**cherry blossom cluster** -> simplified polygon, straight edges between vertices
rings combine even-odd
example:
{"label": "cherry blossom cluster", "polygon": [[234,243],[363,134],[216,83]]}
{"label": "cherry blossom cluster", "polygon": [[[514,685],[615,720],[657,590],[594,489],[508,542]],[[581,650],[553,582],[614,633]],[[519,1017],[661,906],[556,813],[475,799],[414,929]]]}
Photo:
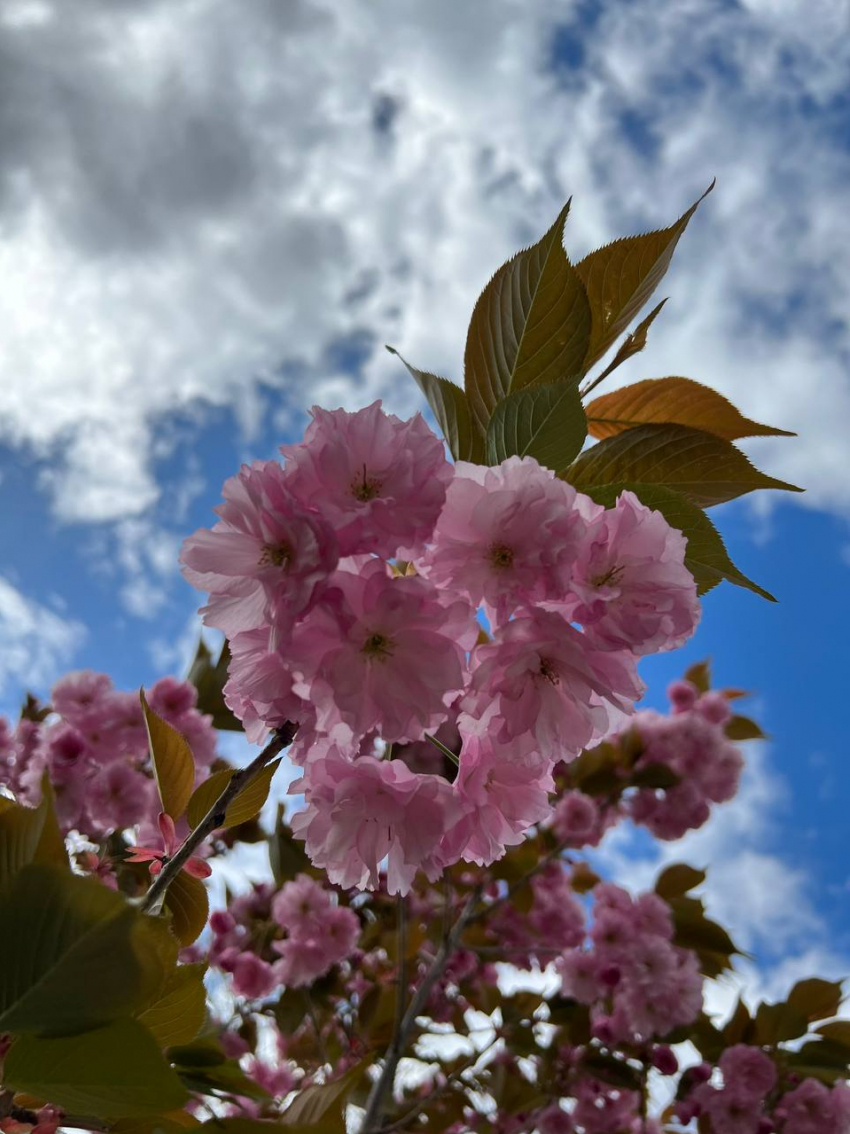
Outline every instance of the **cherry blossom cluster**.
{"label": "cherry blossom cluster", "polygon": [[713,1075],[709,1063],[689,1069],[688,1076],[693,1088],[677,1103],[676,1116],[683,1125],[702,1116],[709,1120],[712,1134],[842,1134],[850,1129],[850,1088],[841,1082],[830,1088],[813,1078],[793,1079],[791,1088],[782,1093],[777,1092],[778,1073],[775,1062],[760,1048],[744,1044],[738,1044],[724,1050],[718,1062],[719,1075]]}
{"label": "cherry blossom cluster", "polygon": [[[109,676],[91,671],[70,672],[53,687],[50,712],[41,720],[22,718],[14,730],[0,717],[0,783],[24,802],[34,804],[41,800],[43,775],[48,774],[56,796],[57,816],[64,834],[75,829],[96,842],[111,833],[144,823],[156,833],[156,817],[161,808],[152,772],[146,731],[138,693],[116,691]],[[147,693],[151,708],[188,739],[200,778],[205,776],[216,755],[216,735],[210,717],[197,711],[195,686],[168,676],[158,681]]]}
{"label": "cherry blossom cluster", "polygon": [[[418,869],[432,878],[457,859],[489,864],[549,813],[552,768],[612,731],[644,691],[635,667],[639,656],[678,646],[692,634],[700,615],[695,584],[684,563],[686,539],[626,491],[611,509],[598,505],[530,458],[512,457],[493,468],[446,460],[442,444],[418,414],[406,422],[385,413],[378,402],[356,413],[315,409],[303,442],[282,447],[286,463],[260,460],[225,482],[218,523],[189,537],[180,556],[188,581],[209,594],[203,618],[229,637],[232,659],[225,699],[256,743],[288,720],[299,724],[291,756],[305,771],[293,789],[307,800],[296,828],[311,858],[339,886],[376,887],[379,862],[388,859],[389,892],[407,892]],[[415,769],[394,755],[391,747],[419,744],[449,721],[462,741],[457,778]]]}
{"label": "cherry blossom cluster", "polygon": [[694,953],[672,944],[673,928],[669,905],[652,892],[634,898],[613,883],[602,883],[594,889],[593,921],[589,931],[590,947],[568,950],[557,962],[564,994],[590,1007],[593,1035],[607,1046],[652,1040],[679,1026],[693,1023],[702,1007],[702,978]]}
{"label": "cherry blossom cluster", "polygon": [[227,909],[213,913],[210,922],[213,938],[209,951],[209,962],[232,975],[234,993],[252,1001],[262,999],[280,987],[301,988],[310,985],[355,952],[360,934],[360,923],[355,911],[335,903],[333,894],[307,875],[299,875],[275,892],[266,884],[256,884],[248,894],[234,898]]}

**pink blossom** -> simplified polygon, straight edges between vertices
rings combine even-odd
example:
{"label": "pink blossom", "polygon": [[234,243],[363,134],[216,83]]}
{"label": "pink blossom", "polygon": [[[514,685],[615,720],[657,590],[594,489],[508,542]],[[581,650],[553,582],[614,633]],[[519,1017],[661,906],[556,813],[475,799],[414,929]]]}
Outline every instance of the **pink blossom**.
{"label": "pink blossom", "polygon": [[445,499],[446,489],[452,478],[452,467],[446,460],[443,445],[418,413],[406,422],[382,411],[380,400],[352,414],[342,409],[330,411],[315,406],[302,443],[280,446],[286,458],[287,484],[303,503],[319,511],[335,528],[342,555],[373,553],[389,559],[403,548],[408,554],[429,538]]}
{"label": "pink blossom", "polygon": [[67,721],[75,724],[88,719],[92,709],[100,704],[108,693],[112,690],[112,681],[107,675],[85,670],[68,673],[54,685],[51,696],[53,708]]}
{"label": "pink blossom", "polygon": [[244,952],[236,958],[232,970],[234,992],[251,1000],[259,999],[266,996],[275,988],[278,983],[272,966],[251,952]]}
{"label": "pink blossom", "polygon": [[88,783],[86,791],[86,806],[93,829],[98,831],[119,830],[129,827],[141,821],[148,814],[151,780],[125,762],[115,762],[100,769]]}
{"label": "pink blossom", "polygon": [[573,571],[572,590],[576,600],[570,612],[601,649],[625,649],[641,655],[678,647],[694,633],[701,612],[694,579],[684,562],[687,541],[681,533],[670,527],[663,515],[644,506],[632,492],[622,492],[615,506],[597,517],[588,532]]}
{"label": "pink blossom", "polygon": [[333,586],[294,635],[288,655],[294,668],[301,672],[317,711],[319,728],[329,732],[340,720],[358,737],[375,730],[387,741],[416,739],[438,727],[448,714],[448,707],[464,684],[466,669],[465,653],[474,642],[478,631],[471,608],[463,600],[447,601],[431,584],[418,577],[392,577],[378,560],[373,560],[358,574],[340,571],[332,577]]}
{"label": "pink blossom", "polygon": [[776,1084],[777,1072],[774,1062],[759,1048],[744,1044],[737,1044],[723,1051],[719,1061],[719,1067],[723,1074],[724,1089],[740,1100],[756,1100],[761,1102]]}
{"label": "pink blossom", "polygon": [[597,803],[592,797],[576,790],[569,790],[555,804],[552,826],[559,841],[578,847],[592,843],[601,827],[601,817]]}
{"label": "pink blossom", "polygon": [[277,923],[291,934],[305,937],[320,936],[323,917],[329,910],[329,899],[327,891],[307,874],[300,874],[293,880],[286,883],[272,901],[272,916]]}
{"label": "pink blossom", "polygon": [[373,889],[378,885],[380,863],[387,857],[387,885],[390,893],[407,893],[418,867],[433,877],[440,871],[431,857],[445,830],[455,817],[456,806],[450,785],[440,777],[415,775],[400,760],[380,761],[366,755],[351,763],[335,747],[309,765],[304,777],[290,787],[290,792],[304,791],[308,807],[293,816],[292,827],[296,836],[305,840],[307,853],[315,865],[326,869],[330,880],[340,886]]}
{"label": "pink blossom", "polygon": [[629,711],[634,701],[642,695],[644,687],[636,672],[633,657],[625,653],[601,651],[591,648],[585,637],[556,613],[538,610],[515,617],[496,632],[492,643],[479,646],[474,653],[471,687],[462,705],[472,716],[480,716],[492,706],[496,739],[504,744],[530,732],[542,754],[553,761],[571,758],[594,739],[605,735],[610,729],[609,709]]}
{"label": "pink blossom", "polygon": [[298,616],[309,608],[318,586],[337,565],[338,552],[335,534],[323,516],[303,505],[292,493],[282,466],[275,461],[257,461],[226,481],[223,489],[224,503],[215,509],[221,518],[212,529],[200,529],[184,542],[181,557],[185,577],[197,588],[211,593],[209,603],[203,610],[205,623],[223,630],[229,636],[271,623],[285,636]]}
{"label": "pink blossom", "polygon": [[263,743],[271,729],[279,728],[287,722],[298,723],[301,737],[311,735],[315,712],[313,706],[295,691],[296,677],[279,650],[270,648],[271,632],[268,626],[240,633],[230,640],[231,659],[228,680],[224,688],[225,703],[241,722],[247,737],[253,743]]}
{"label": "pink blossom", "polygon": [[831,1090],[815,1079],[807,1078],[781,1099],[781,1113],[784,1120],[780,1127],[782,1134],[845,1134],[850,1128],[850,1118],[845,1088],[839,1086]]}
{"label": "pink blossom", "polygon": [[[162,842],[161,848],[142,846],[129,847],[125,861],[131,863],[141,863],[148,862],[150,873],[155,876],[162,871],[163,866],[179,849],[180,841],[177,836],[174,822],[170,815],[161,812],[157,820]],[[211,868],[203,859],[193,856],[188,859],[182,869],[197,878],[202,879],[210,876]]]}
{"label": "pink blossom", "polygon": [[438,586],[463,593],[476,605],[484,600],[495,622],[503,622],[518,607],[547,600],[558,601],[566,598],[573,565],[590,516],[601,510],[532,458],[512,457],[493,469],[458,461],[445,505],[434,531],[433,544],[419,563],[421,571]]}

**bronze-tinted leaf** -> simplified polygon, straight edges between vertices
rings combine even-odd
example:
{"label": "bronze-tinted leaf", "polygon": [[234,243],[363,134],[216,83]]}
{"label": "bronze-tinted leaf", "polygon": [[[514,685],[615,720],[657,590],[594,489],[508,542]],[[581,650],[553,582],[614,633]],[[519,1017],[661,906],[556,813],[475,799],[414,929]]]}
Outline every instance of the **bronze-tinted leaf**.
{"label": "bronze-tinted leaf", "polygon": [[586,393],[597,386],[609,375],[627,360],[645,348],[650,327],[668,300],[665,298],[643,319],[636,329],[625,337],[610,364],[597,376],[589,383]]}
{"label": "bronze-tinted leaf", "polygon": [[704,693],[710,690],[711,686],[711,664],[709,659],[692,664],[686,671],[684,675],[684,679],[694,685],[700,693]]}
{"label": "bronze-tinted leaf", "polygon": [[473,417],[483,434],[497,403],[510,393],[530,385],[552,383],[583,373],[582,365],[590,338],[590,311],[584,287],[564,249],[562,239],[569,203],[539,242],[515,255],[495,273],[476,303],[470,323],[465,352],[465,387]]}
{"label": "bronze-tinted leaf", "polygon": [[542,465],[557,472],[567,467],[581,450],[587,433],[584,412],[575,382],[562,382],[528,388],[509,395],[497,404],[490,421],[487,434],[487,463],[494,466],[512,455],[533,457]]}
{"label": "bronze-tinted leaf", "polygon": [[193,943],[204,929],[209,912],[208,894],[204,882],[183,870],[178,873],[167,889],[164,900],[165,907],[172,915],[171,928],[183,947]]}
{"label": "bronze-tinted leaf", "polygon": [[144,691],[139,691],[149,739],[150,752],[158,789],[164,812],[176,820],[182,817],[192,793],[195,772],[192,754],[188,743],[180,733],[158,715],[147,703]]}
{"label": "bronze-tinted leaf", "polygon": [[648,300],[666,272],[678,241],[699,204],[715,185],[713,181],[707,191],[669,228],[636,236],[623,238],[592,252],[576,265],[576,271],[584,283],[592,314],[592,331],[584,366],[585,371],[607,351]]}
{"label": "bronze-tinted leaf", "polygon": [[741,715],[733,715],[724,727],[725,735],[732,741],[743,741],[757,739],[765,739],[766,735],[757,723],[748,717]]}
{"label": "bronze-tinted leaf", "polygon": [[137,1018],[148,1030],[162,1047],[190,1043],[202,1028],[206,1014],[206,993],[204,983],[206,964],[184,964],[173,968],[159,996]]}
{"label": "bronze-tinted leaf", "polygon": [[662,513],[670,525],[683,533],[687,539],[685,565],[694,577],[699,595],[705,594],[724,579],[738,586],[751,590],[770,601],[776,601],[774,597],[739,571],[730,558],[720,535],[709,518],[701,510],[678,493],[658,485],[635,483],[600,486],[593,486],[585,490],[593,499],[607,507],[612,506],[621,492],[625,490],[631,491],[648,507]]}
{"label": "bronze-tinted leaf", "polygon": [[663,870],[656,882],[655,891],[666,900],[684,895],[706,880],[706,871],[696,869],[686,864],[672,864]]}
{"label": "bronze-tinted leaf", "polygon": [[748,436],[795,436],[790,432],[761,424],[745,417],[728,399],[713,389],[691,379],[680,377],[669,377],[657,379],[647,379],[598,397],[586,407],[589,433],[599,439],[610,437],[641,424],[678,424],[702,430],[730,441]]}
{"label": "bronze-tinted leaf", "polygon": [[842,981],[829,981],[819,978],[809,978],[796,982],[787,999],[788,1004],[800,1011],[808,1022],[827,1019],[838,1015],[842,1000]]}
{"label": "bronze-tinted leaf", "polygon": [[680,425],[647,424],[636,427],[600,442],[580,455],[561,476],[579,489],[625,482],[656,484],[675,490],[699,507],[704,508],[731,500],[757,489],[781,489],[798,492],[803,490],[758,471],[743,453],[728,441],[703,431]]}
{"label": "bronze-tinted leaf", "polygon": [[472,417],[466,395],[463,389],[447,379],[418,369],[410,365],[394,348],[387,346],[387,350],[399,358],[411,374],[428,402],[453,458],[482,464],[484,453],[484,431]]}
{"label": "bronze-tinted leaf", "polygon": [[[261,810],[268,796],[273,775],[280,763],[279,759],[267,765],[250,781],[227,807],[221,827],[237,826],[254,818]],[[214,773],[197,787],[190,798],[187,808],[187,819],[193,830],[201,822],[227,786],[234,773],[234,769],[223,769]]]}

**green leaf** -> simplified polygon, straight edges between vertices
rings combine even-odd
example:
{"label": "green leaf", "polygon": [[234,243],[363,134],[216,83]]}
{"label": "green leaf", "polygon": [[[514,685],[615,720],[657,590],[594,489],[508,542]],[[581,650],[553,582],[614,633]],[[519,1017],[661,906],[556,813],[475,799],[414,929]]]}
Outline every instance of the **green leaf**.
{"label": "green leaf", "polygon": [[618,240],[592,252],[576,265],[576,272],[584,284],[592,314],[592,330],[584,365],[585,371],[605,353],[647,302],[666,272],[678,241],[697,207],[714,186],[713,181],[704,194],[669,228]]}
{"label": "green leaf", "polygon": [[700,693],[708,692],[711,688],[711,671],[710,660],[707,659],[689,666],[684,675],[684,679],[694,685]]}
{"label": "green leaf", "polygon": [[[268,796],[273,775],[280,763],[279,759],[265,766],[246,786],[227,807],[221,827],[237,826],[254,818],[261,810]],[[199,825],[222,794],[234,774],[235,769],[224,769],[214,773],[194,790],[187,807],[187,819],[192,830]]]}
{"label": "green leaf", "polygon": [[536,244],[516,254],[495,273],[477,301],[470,322],[465,353],[465,387],[472,414],[483,433],[498,402],[508,394],[528,386],[555,382],[584,373],[582,365],[590,338],[590,310],[584,288],[561,243],[569,202],[548,232]]}
{"label": "green leaf", "polygon": [[0,1031],[69,1034],[97,1027],[145,1005],[158,994],[176,960],[177,945],[163,921],[139,914],[122,896],[92,879],[82,878],[55,867],[30,864],[17,873],[0,896],[0,973]]}
{"label": "green leaf", "polygon": [[706,877],[706,871],[696,869],[686,864],[673,864],[663,870],[656,882],[655,891],[658,895],[666,900],[685,895],[703,882]]}
{"label": "green leaf", "polygon": [[213,663],[213,655],[201,637],[187,679],[196,687],[198,695],[197,706],[199,711],[211,715],[213,727],[220,730],[242,732],[242,724],[225,704],[223,696],[223,687],[227,680],[230,655],[228,643],[225,641],[217,661]]}
{"label": "green leaf", "polygon": [[775,1046],[780,1043],[797,1039],[805,1035],[808,1029],[805,1015],[789,1003],[779,1003],[775,1004],[761,1003],[756,1011],[754,1038],[758,1046]]}
{"label": "green leaf", "polygon": [[497,404],[488,426],[487,437],[487,463],[494,466],[512,455],[533,457],[542,465],[557,472],[565,469],[581,450],[587,432],[584,412],[576,384],[571,381],[528,388],[509,395]]}
{"label": "green leaf", "polygon": [[[23,806],[5,797],[0,797],[0,885],[4,884],[25,866],[40,858],[44,860],[59,854],[58,845],[61,844],[65,866],[69,862],[64,852],[64,842],[58,832],[53,807],[53,793],[47,781],[48,791],[43,793],[42,802],[35,808]],[[59,844],[55,843],[58,834]]]}
{"label": "green leaf", "polygon": [[829,981],[819,978],[808,978],[796,983],[787,999],[788,1004],[802,1013],[807,1023],[830,1018],[838,1014],[842,999],[842,981]]}
{"label": "green leaf", "polygon": [[181,1107],[189,1100],[186,1091],[164,1058],[155,1040],[139,1022],[126,1019],[80,1035],[57,1038],[22,1036],[14,1042],[5,1060],[3,1085],[49,1101],[67,1111],[108,1119],[154,1115]]}
{"label": "green leaf", "polygon": [[463,389],[447,379],[418,369],[410,365],[394,348],[387,346],[389,352],[399,358],[415,380],[431,409],[453,457],[458,460],[482,463],[484,454],[484,432],[472,418],[466,394]]}
{"label": "green leaf", "polygon": [[171,928],[183,947],[193,944],[205,927],[209,913],[209,902],[206,887],[202,881],[182,870],[176,876],[167,889],[164,900],[164,906],[171,915]]}
{"label": "green leaf", "polygon": [[830,1022],[819,1026],[816,1030],[817,1034],[835,1043],[844,1045],[848,1050],[848,1055],[850,1055],[850,1020],[844,1019]]}
{"label": "green leaf", "polygon": [[632,773],[631,780],[631,785],[638,788],[667,789],[674,787],[681,782],[681,777],[669,765],[659,762],[644,765]]}
{"label": "green leaf", "polygon": [[577,488],[586,491],[588,487],[633,482],[659,485],[677,491],[694,504],[704,508],[731,500],[757,489],[779,489],[798,492],[803,490],[762,473],[753,466],[745,455],[728,441],[703,431],[680,425],[645,424],[601,441],[581,454],[562,476]]}
{"label": "green leaf", "polygon": [[308,1086],[299,1092],[280,1118],[278,1125],[288,1128],[321,1129],[322,1134],[345,1134],[345,1122],[346,1100],[366,1073],[372,1059],[368,1058],[356,1064],[343,1075],[327,1083]]}
{"label": "green leaf", "polygon": [[714,978],[731,967],[730,957],[740,952],[725,929],[705,916],[702,900],[685,896],[678,896],[667,900],[673,914],[674,930],[674,943],[680,947],[694,950],[699,958],[701,970],[707,977]]}
{"label": "green leaf", "polygon": [[193,788],[195,774],[193,757],[188,743],[182,735],[149,707],[143,690],[139,691],[149,739],[150,753],[163,810],[176,821],[183,816]]}
{"label": "green leaf", "polygon": [[765,739],[766,735],[757,723],[745,716],[739,715],[733,715],[724,727],[725,734],[730,740],[743,741],[755,739]]}
{"label": "green leaf", "polygon": [[206,1015],[206,992],[204,984],[205,964],[185,964],[176,967],[170,975],[158,998],[137,1017],[162,1047],[190,1043],[202,1028]]}
{"label": "green leaf", "polygon": [[621,482],[602,486],[592,486],[584,491],[600,504],[611,508],[622,491],[631,491],[648,507],[661,513],[672,527],[683,532],[687,539],[685,564],[697,583],[698,594],[704,595],[724,579],[736,585],[749,590],[771,601],[777,601],[771,594],[740,572],[729,557],[721,536],[710,519],[696,506],[674,491],[655,484]]}
{"label": "green leaf", "polygon": [[616,353],[612,361],[591,383],[589,389],[595,388],[605,378],[626,361],[645,348],[649,329],[667,301],[665,297],[641,322],[632,333],[626,336]]}
{"label": "green leaf", "polygon": [[667,377],[640,381],[596,398],[586,408],[589,433],[594,437],[602,439],[616,435],[641,424],[677,424],[702,430],[730,441],[751,436],[796,436],[790,432],[761,424],[745,417],[729,400],[715,390],[689,378],[679,377]]}
{"label": "green leaf", "polygon": [[752,1021],[749,1010],[743,999],[739,996],[734,1012],[722,1029],[724,1040],[729,1047],[747,1040],[750,1036],[752,1028]]}
{"label": "green leaf", "polygon": [[785,1060],[788,1066],[801,1077],[814,1077],[827,1084],[832,1084],[838,1079],[846,1079],[850,1068],[850,1054],[844,1044],[824,1039],[804,1043],[798,1051],[785,1053]]}

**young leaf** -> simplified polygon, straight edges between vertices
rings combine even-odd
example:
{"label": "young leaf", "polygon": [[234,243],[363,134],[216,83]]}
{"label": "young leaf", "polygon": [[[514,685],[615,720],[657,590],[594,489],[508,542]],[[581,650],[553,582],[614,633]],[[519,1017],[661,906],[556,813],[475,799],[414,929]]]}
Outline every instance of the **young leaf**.
{"label": "young leaf", "polygon": [[628,481],[661,485],[679,492],[694,504],[704,508],[731,500],[754,490],[768,488],[801,492],[799,488],[762,473],[753,466],[745,455],[728,441],[700,430],[678,425],[645,424],[604,440],[581,454],[561,476],[580,490]]}
{"label": "young leaf", "polygon": [[725,735],[732,741],[742,741],[756,739],[765,739],[766,735],[757,723],[745,716],[739,715],[733,715],[724,727]]}
{"label": "young leaf", "polygon": [[204,929],[209,913],[209,902],[206,887],[202,881],[183,870],[176,875],[165,894],[164,902],[165,908],[172,914],[171,927],[173,932],[184,947],[193,943]]}
{"label": "young leaf", "polygon": [[692,684],[701,694],[709,691],[711,687],[711,667],[710,658],[693,664],[685,671],[684,679]]}
{"label": "young leaf", "polygon": [[711,521],[701,510],[678,493],[655,484],[621,483],[601,487],[593,486],[585,490],[593,499],[607,507],[612,506],[621,492],[625,490],[631,491],[648,507],[663,514],[670,525],[684,534],[687,540],[685,565],[694,577],[700,595],[705,594],[724,579],[736,585],[750,590],[771,601],[776,601],[772,595],[741,573],[730,559],[721,536]]}
{"label": "young leaf", "polygon": [[516,254],[496,272],[475,304],[469,328],[465,353],[465,387],[473,417],[483,434],[497,403],[508,394],[528,386],[556,382],[583,373],[582,365],[590,337],[590,312],[584,288],[561,243],[569,202],[550,229],[537,244]]}
{"label": "young leaf", "polygon": [[230,657],[229,647],[226,640],[223,645],[217,661],[213,662],[213,656],[203,639],[199,638],[196,653],[186,679],[196,687],[198,696],[197,707],[199,711],[211,715],[213,725],[217,730],[235,731],[239,732],[243,731],[241,723],[226,705],[223,696],[223,687],[227,680]]}
{"label": "young leaf", "polygon": [[668,298],[665,298],[644,318],[634,331],[627,335],[621,344],[610,364],[598,375],[589,384],[583,395],[596,387],[617,368],[630,358],[645,348],[650,327],[666,303]]}
{"label": "young leaf", "polygon": [[677,424],[699,429],[730,441],[749,436],[795,436],[790,432],[761,424],[745,417],[728,399],[713,389],[691,379],[680,377],[669,377],[657,379],[647,379],[598,397],[586,407],[589,433],[599,439],[610,437],[641,424]]}
{"label": "young leaf", "polygon": [[0,897],[0,973],[0,1032],[70,1033],[100,1026],[149,1003],[158,993],[176,959],[177,946],[162,920],[141,915],[120,895],[92,879],[81,878],[57,867],[30,865],[19,870]]}
{"label": "young leaf", "polygon": [[488,426],[487,439],[487,463],[494,466],[512,455],[533,457],[542,465],[557,472],[567,467],[580,451],[587,433],[584,412],[576,384],[571,381],[524,389],[508,396],[497,404]]}
{"label": "young leaf", "polygon": [[677,243],[697,207],[714,186],[713,181],[704,194],[669,228],[618,240],[591,253],[576,265],[576,271],[585,286],[592,314],[592,331],[583,369],[587,369],[607,351],[648,300],[667,270]]}
{"label": "young leaf", "polygon": [[452,455],[457,460],[463,460],[482,464],[484,452],[483,430],[473,421],[465,391],[447,379],[418,369],[410,365],[394,348],[387,346],[388,351],[400,359],[416,382],[431,408]]}
{"label": "young leaf", "polygon": [[69,1111],[110,1119],[155,1115],[182,1107],[189,1100],[186,1091],[164,1058],[155,1040],[139,1022],[127,1019],[82,1034],[58,1038],[20,1037],[13,1043],[4,1064],[4,1085],[14,1090],[26,1092]]}
{"label": "young leaf", "polygon": [[151,757],[163,810],[175,820],[182,818],[192,792],[194,781],[194,763],[190,747],[184,737],[150,708],[145,697],[144,690],[140,690],[140,697],[148,733]]}
{"label": "young leaf", "polygon": [[[221,827],[235,826],[253,819],[261,810],[268,796],[273,775],[280,763],[279,759],[264,767],[246,786],[227,807]],[[196,788],[189,801],[186,814],[190,827],[194,829],[205,817],[227,786],[234,773],[234,769],[224,769],[213,774]]]}
{"label": "young leaf", "polygon": [[176,967],[171,973],[158,998],[136,1017],[155,1038],[161,1047],[190,1043],[202,1028],[206,1014],[206,993],[204,983],[206,964],[184,964]]}

